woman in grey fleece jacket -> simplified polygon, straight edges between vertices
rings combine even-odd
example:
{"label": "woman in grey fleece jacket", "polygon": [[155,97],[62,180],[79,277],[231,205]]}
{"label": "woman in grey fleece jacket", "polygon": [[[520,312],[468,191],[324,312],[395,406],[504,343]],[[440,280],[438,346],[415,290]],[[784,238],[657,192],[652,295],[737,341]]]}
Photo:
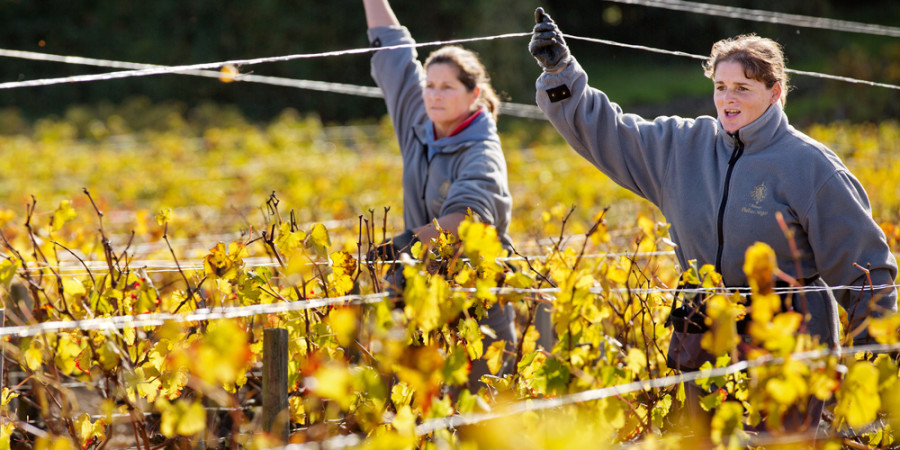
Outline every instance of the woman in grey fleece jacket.
{"label": "woman in grey fleece jacket", "polygon": [[[482,65],[474,53],[457,47],[444,47],[431,54],[424,67],[418,62],[416,48],[409,47],[380,50],[371,59],[372,76],[383,92],[399,143],[403,162],[403,215],[407,231],[379,245],[375,254],[393,260],[399,252],[410,247],[417,240],[427,243],[438,234],[431,222],[436,219],[442,229],[455,233],[469,209],[483,222],[494,226],[505,248],[512,248],[508,232],[512,202],[507,181],[506,165],[494,119],[499,104]],[[368,26],[368,35],[374,48],[415,44],[407,28],[401,26],[386,0],[363,0]],[[485,337],[484,347],[498,339],[506,341],[508,350],[515,351],[514,308],[495,305],[480,323],[493,329],[497,338]],[[485,360],[473,361],[469,379],[469,388],[474,391],[481,385],[479,378],[488,372]]]}
{"label": "woman in grey fleece jacket", "polygon": [[[551,19],[539,7],[530,50],[544,71],[537,81],[537,103],[562,136],[579,153],[616,182],[655,204],[669,221],[677,259],[683,269],[693,259],[698,265],[713,264],[727,286],[742,287],[748,282],[742,268],[746,249],[756,241],[764,242],[774,249],[779,269],[807,285],[853,287],[857,289],[814,290],[805,294],[808,310],[805,321],[808,332],[831,346],[839,345],[837,301],[850,315],[850,335],[855,345],[868,342],[865,320],[897,311],[896,279],[897,263],[879,226],[873,220],[866,191],[832,151],[791,126],[782,108],[788,88],[782,51],[775,41],[750,35],[724,40],[715,45],[705,71],[713,81],[717,118],[706,116],[695,118],[659,117],[651,121],[624,112],[601,91],[589,87],[587,74],[569,53],[561,34]],[[699,348],[700,336],[674,336],[669,352],[671,366],[694,370],[711,357]],[[776,218],[780,212],[795,241],[789,243]],[[799,264],[795,264],[792,243],[800,253]],[[869,269],[870,282],[861,267]]]}

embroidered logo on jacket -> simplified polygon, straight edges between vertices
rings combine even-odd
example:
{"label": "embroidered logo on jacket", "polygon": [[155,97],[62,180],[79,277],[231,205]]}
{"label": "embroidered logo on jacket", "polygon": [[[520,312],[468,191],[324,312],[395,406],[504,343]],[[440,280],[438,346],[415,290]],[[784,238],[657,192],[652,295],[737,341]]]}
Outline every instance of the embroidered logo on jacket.
{"label": "embroidered logo on jacket", "polygon": [[742,208],[742,212],[750,214],[755,214],[761,216],[765,216],[769,213],[759,205],[768,197],[768,190],[764,182],[751,189],[750,196],[752,203]]}

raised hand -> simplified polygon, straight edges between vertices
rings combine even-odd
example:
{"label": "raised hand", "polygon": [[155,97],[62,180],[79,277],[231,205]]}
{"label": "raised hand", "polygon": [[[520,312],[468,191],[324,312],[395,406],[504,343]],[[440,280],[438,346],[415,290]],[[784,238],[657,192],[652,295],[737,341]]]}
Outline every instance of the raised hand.
{"label": "raised hand", "polygon": [[557,26],[549,15],[545,13],[542,7],[538,7],[535,11],[535,24],[532,37],[529,46],[529,50],[539,64],[545,71],[552,72],[558,70],[558,65],[568,59],[569,51],[561,33]]}

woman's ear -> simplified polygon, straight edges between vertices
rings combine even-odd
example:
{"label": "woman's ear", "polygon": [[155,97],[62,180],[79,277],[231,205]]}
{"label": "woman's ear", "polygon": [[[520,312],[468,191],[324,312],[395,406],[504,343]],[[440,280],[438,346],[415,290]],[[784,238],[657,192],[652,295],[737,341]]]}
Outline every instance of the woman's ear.
{"label": "woman's ear", "polygon": [[774,104],[779,101],[781,100],[782,94],[782,88],[781,83],[777,83],[773,86],[772,91],[772,97],[770,100],[770,104]]}

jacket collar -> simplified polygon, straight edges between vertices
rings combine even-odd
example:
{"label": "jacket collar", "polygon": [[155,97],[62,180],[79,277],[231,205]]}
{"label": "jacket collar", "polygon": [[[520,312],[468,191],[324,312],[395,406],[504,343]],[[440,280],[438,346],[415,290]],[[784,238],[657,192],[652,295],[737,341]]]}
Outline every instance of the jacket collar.
{"label": "jacket collar", "polygon": [[788,119],[781,106],[777,104],[770,106],[761,116],[754,121],[738,130],[734,133],[730,133],[724,130],[720,121],[717,120],[717,125],[720,135],[724,136],[733,144],[737,136],[743,144],[745,151],[750,151],[761,150],[769,146],[776,136],[785,130],[788,126]]}
{"label": "jacket collar", "polygon": [[434,138],[434,126],[432,120],[428,119],[414,127],[417,138],[428,146],[430,155],[438,153],[452,153],[457,151],[464,146],[468,145],[473,141],[482,141],[491,140],[499,142],[496,126],[492,115],[487,110],[482,110],[481,114],[478,114],[465,128],[453,135],[439,139]]}

